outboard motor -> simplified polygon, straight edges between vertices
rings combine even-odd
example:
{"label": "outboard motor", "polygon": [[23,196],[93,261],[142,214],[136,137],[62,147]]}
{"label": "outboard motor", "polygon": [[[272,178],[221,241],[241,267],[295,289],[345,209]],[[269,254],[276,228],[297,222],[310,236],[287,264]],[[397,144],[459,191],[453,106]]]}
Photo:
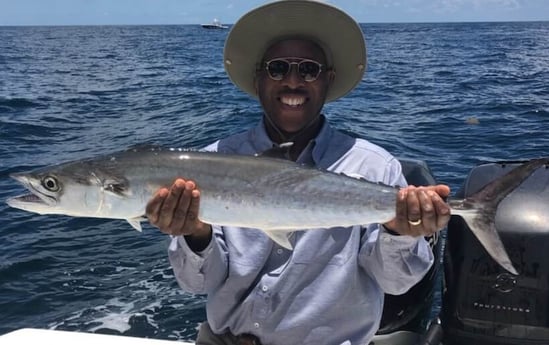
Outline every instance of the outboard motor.
{"label": "outboard motor", "polygon": [[[384,307],[378,335],[388,334],[397,331],[408,331],[420,334],[424,332],[431,316],[434,293],[439,287],[438,281],[440,272],[440,259],[442,255],[442,241],[439,241],[439,233],[434,236],[426,238],[429,242],[433,251],[435,259],[435,263],[422,280],[403,295],[385,295]],[[399,159],[402,166],[404,175],[409,185],[422,186],[436,184],[436,180],[425,162],[420,160],[408,159]]]}
{"label": "outboard motor", "polygon": [[[470,345],[549,344],[549,168],[543,167],[537,169],[500,203],[496,215],[496,228],[509,255],[514,266],[519,272],[518,276],[509,273],[499,266],[487,253],[460,216],[453,216],[448,226],[446,245],[444,255],[444,290],[441,314],[445,345]],[[501,162],[480,165],[472,170],[455,198],[461,198],[469,196],[491,181],[518,166],[522,162]]]}

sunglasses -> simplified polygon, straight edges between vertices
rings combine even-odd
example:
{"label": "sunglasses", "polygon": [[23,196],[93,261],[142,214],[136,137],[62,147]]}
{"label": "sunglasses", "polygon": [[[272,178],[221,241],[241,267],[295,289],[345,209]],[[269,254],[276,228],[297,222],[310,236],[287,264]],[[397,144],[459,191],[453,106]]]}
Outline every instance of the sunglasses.
{"label": "sunglasses", "polygon": [[[285,58],[276,58],[265,62],[265,67],[270,78],[277,81],[281,80],[290,72],[292,65],[297,65],[297,71],[302,79],[307,82],[312,82],[317,79],[322,71],[323,65],[316,61],[308,59],[295,58],[291,57],[287,57]],[[296,60],[300,61],[289,61],[289,59]]]}

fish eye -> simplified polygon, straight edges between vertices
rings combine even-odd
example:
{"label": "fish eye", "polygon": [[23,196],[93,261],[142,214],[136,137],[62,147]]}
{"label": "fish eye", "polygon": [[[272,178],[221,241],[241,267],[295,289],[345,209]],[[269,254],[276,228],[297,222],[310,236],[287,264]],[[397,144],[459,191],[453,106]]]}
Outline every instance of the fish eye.
{"label": "fish eye", "polygon": [[55,192],[59,191],[59,184],[56,178],[52,176],[47,176],[42,179],[42,183],[43,187],[50,191]]}

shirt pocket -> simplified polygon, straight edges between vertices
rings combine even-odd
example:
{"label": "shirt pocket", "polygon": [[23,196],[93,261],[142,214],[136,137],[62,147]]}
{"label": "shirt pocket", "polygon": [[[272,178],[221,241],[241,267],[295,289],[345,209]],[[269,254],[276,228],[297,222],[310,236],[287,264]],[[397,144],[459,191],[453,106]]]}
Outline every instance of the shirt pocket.
{"label": "shirt pocket", "polygon": [[299,231],[295,233],[296,239],[294,243],[295,245],[292,255],[292,261],[297,264],[330,265],[342,266],[347,263],[353,255],[356,257],[360,240],[360,227],[357,226],[358,230],[354,228],[349,228],[339,227],[327,229],[313,229],[305,231]]}

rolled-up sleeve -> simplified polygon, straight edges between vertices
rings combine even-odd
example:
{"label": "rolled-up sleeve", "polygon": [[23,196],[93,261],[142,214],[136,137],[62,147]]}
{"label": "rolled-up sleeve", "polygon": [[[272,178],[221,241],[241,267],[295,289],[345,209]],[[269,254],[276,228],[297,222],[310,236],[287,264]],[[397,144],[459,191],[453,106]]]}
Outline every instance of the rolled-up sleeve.
{"label": "rolled-up sleeve", "polygon": [[367,226],[361,240],[361,249],[359,253],[359,265],[370,275],[376,280],[382,290],[386,293],[396,295],[403,294],[420,281],[428,271],[434,261],[434,257],[427,241],[422,237],[416,238],[409,236],[395,236],[390,234],[385,231],[382,225],[378,224],[372,224]]}
{"label": "rolled-up sleeve", "polygon": [[214,233],[208,246],[202,251],[197,253],[190,249],[184,237],[182,236],[173,236],[168,251],[168,256],[177,281],[183,290],[191,293],[206,294],[210,292],[222,283],[227,274],[227,254],[219,240],[222,228],[213,226]]}
{"label": "rolled-up sleeve", "polygon": [[[396,236],[388,233],[381,224],[374,223],[363,227],[361,239],[361,248],[359,254],[359,264],[378,284],[385,293],[396,295],[403,294],[420,281],[428,271],[433,263],[434,257],[428,242],[422,237],[415,238],[410,236]],[[380,180],[389,185],[402,187],[407,186],[407,182],[402,173],[402,168],[399,162],[392,156],[383,169],[379,170],[380,175],[374,177],[373,181]]]}

